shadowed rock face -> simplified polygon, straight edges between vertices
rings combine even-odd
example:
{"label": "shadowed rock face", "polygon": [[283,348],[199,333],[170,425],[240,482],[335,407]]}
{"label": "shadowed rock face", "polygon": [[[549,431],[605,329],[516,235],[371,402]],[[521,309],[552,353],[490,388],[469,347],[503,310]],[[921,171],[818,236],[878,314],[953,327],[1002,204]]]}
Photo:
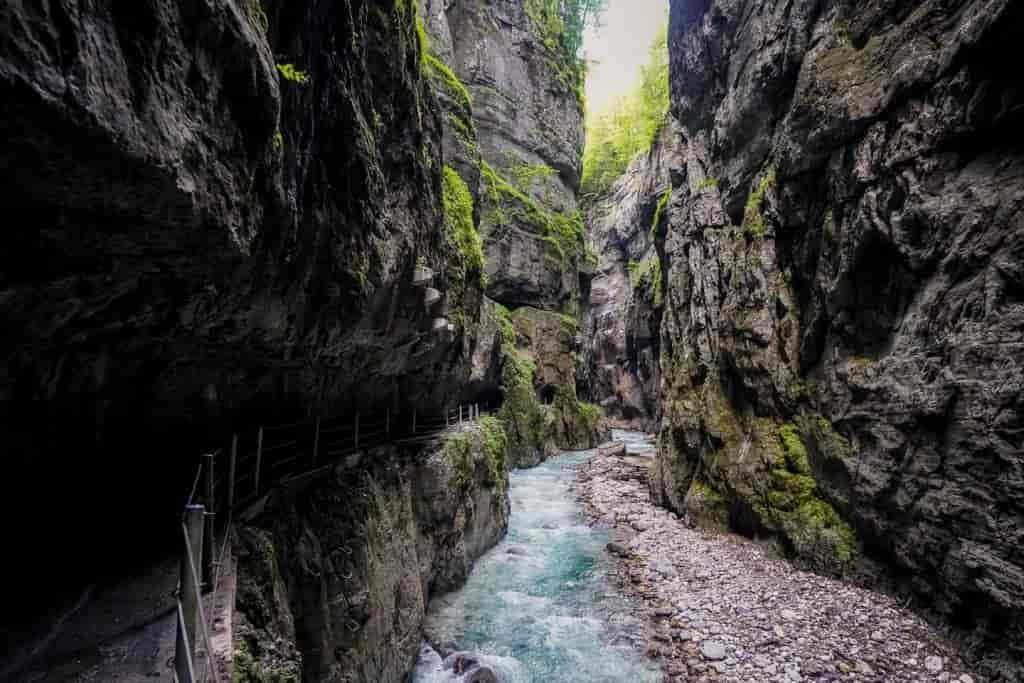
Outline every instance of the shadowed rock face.
{"label": "shadowed rock face", "polygon": [[[523,0],[499,0],[487,3],[424,1],[424,14],[434,53],[449,63],[472,97],[476,139],[481,157],[497,172],[544,209],[571,215],[576,209],[576,195],[579,185],[583,143],[582,106],[575,92],[561,83],[556,66],[559,57],[552,55],[540,39]],[[514,208],[505,207],[500,220],[494,211],[482,211],[481,225],[487,262],[487,295],[508,307],[529,306],[561,311],[574,307],[579,297],[578,263],[574,254],[565,259],[554,253],[544,231]]]}
{"label": "shadowed rock face", "polygon": [[1024,36],[1024,8],[1013,2],[787,2],[724,0],[697,3],[673,1],[670,39],[673,107],[683,161],[673,172],[671,223],[666,240],[666,308],[662,327],[664,415],[654,492],[667,504],[706,520],[777,539],[783,549],[822,569],[873,570],[866,556],[881,561],[914,598],[968,631],[983,670],[1009,681],[1024,677],[1024,466],[1022,409],[1024,326],[1024,148],[1018,131],[1024,122],[1024,89],[1010,68]]}
{"label": "shadowed rock face", "polygon": [[[576,317],[582,305],[589,276],[584,254],[583,222],[576,212],[583,138],[582,109],[578,94],[565,82],[558,56],[547,47],[523,0],[477,3],[422,0],[420,7],[432,54],[445,65],[460,84],[446,88],[465,91],[469,115],[462,115],[451,98],[444,98],[446,159],[472,189],[486,260],[486,298],[500,305],[484,304],[480,345],[474,358],[473,387],[487,399],[506,402],[500,413],[508,426],[514,465],[532,466],[560,448],[584,448],[600,442],[599,412],[579,402],[576,391],[581,345]],[[491,340],[501,360],[495,364],[479,353]]]}
{"label": "shadowed rock face", "polygon": [[237,601],[235,667],[235,680],[348,680],[369,683],[395,683],[406,680],[420,648],[422,619],[430,596],[454,590],[464,583],[474,562],[506,534],[510,509],[504,451],[490,454],[501,458],[500,468],[490,459],[483,433],[465,430],[446,445],[414,454],[379,449],[366,453],[364,462],[342,467],[304,489],[275,496],[263,517],[239,529],[240,579]]}
{"label": "shadowed rock face", "polygon": [[[5,3],[0,10],[0,130],[5,141],[0,156],[9,172],[0,193],[7,226],[0,237],[0,316],[3,320],[0,432],[11,478],[30,499],[45,490],[74,514],[60,522],[60,556],[75,555],[77,541],[102,518],[115,526],[83,555],[87,561],[124,548],[128,525],[172,518],[190,484],[182,463],[192,466],[200,448],[223,444],[233,424],[375,408],[453,403],[468,375],[481,293],[470,285],[460,292],[446,278],[457,255],[446,242],[441,213],[440,116],[422,75],[414,8],[403,3],[339,0],[328,2],[247,2],[150,0],[108,3]],[[440,274],[433,285],[460,304],[463,324],[454,336],[430,334],[432,318],[410,276],[419,256]],[[280,76],[275,62],[291,64],[309,79],[303,84]],[[47,531],[33,528],[25,540],[27,556]],[[4,499],[15,509],[21,500],[15,495]]]}
{"label": "shadowed rock face", "polygon": [[657,206],[671,189],[670,171],[681,163],[676,142],[678,133],[672,125],[666,124],[648,154],[638,158],[608,192],[588,208],[588,238],[599,257],[599,263],[591,283],[584,334],[589,389],[592,400],[602,405],[613,419],[641,429],[653,429],[658,417],[660,380],[660,325],[663,295],[655,281],[655,262],[659,273],[662,255],[657,248],[658,227],[663,228],[667,212]]}

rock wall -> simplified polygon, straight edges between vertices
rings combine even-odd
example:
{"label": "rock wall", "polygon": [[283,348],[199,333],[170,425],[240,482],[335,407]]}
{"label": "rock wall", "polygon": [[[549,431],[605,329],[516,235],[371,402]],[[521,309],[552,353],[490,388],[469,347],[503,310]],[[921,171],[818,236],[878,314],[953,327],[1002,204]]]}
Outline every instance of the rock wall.
{"label": "rock wall", "polygon": [[590,288],[584,334],[589,396],[607,410],[610,417],[623,426],[653,431],[660,415],[660,325],[664,300],[662,274],[662,253],[658,247],[668,217],[667,204],[671,190],[670,170],[680,166],[674,126],[667,121],[649,152],[635,160],[623,176],[588,208],[588,238],[599,260]]}
{"label": "rock wall", "polygon": [[579,401],[576,381],[582,373],[577,326],[594,261],[586,249],[584,220],[577,206],[583,138],[582,107],[577,87],[545,37],[526,0],[502,0],[486,4],[421,0],[420,12],[441,86],[459,106],[446,106],[446,138],[455,152],[453,165],[472,191],[485,257],[485,294],[492,304],[486,305],[504,325],[500,367],[490,377],[501,377],[497,386],[489,384],[483,393],[495,402],[503,401],[516,464],[531,466],[560,448],[580,448],[595,445],[599,438],[595,409]]}
{"label": "rock wall", "polygon": [[1024,454],[1021,450],[1024,324],[1024,152],[1018,131],[1024,120],[1024,90],[1010,67],[1024,34],[1024,6],[1008,1],[837,2],[750,0],[672,1],[670,32],[673,113],[678,123],[682,163],[672,171],[670,223],[664,245],[666,306],[662,328],[663,410],[655,493],[666,504],[704,521],[764,537],[819,569],[871,576],[884,563],[887,575],[914,604],[929,607],[966,633],[982,669],[996,680],[1024,680]]}
{"label": "rock wall", "polygon": [[269,503],[261,518],[238,531],[240,557],[234,680],[245,683],[271,680],[306,681],[339,680],[370,683],[401,683],[414,666],[421,642],[421,625],[430,596],[456,589],[465,581],[475,560],[500,540],[507,530],[509,511],[506,442],[501,424],[486,417],[482,427],[458,432],[444,444],[426,452],[376,449],[339,466],[325,479],[296,490],[281,493]]}
{"label": "rock wall", "polygon": [[[135,561],[146,544],[176,537],[172,511],[181,505],[199,450],[224,445],[235,426],[365,410],[441,411],[465,395],[480,313],[480,267],[468,265],[448,228],[442,198],[442,116],[425,70],[414,4],[357,0],[149,0],[106,3],[5,3],[0,10],[0,129],[6,142],[0,156],[10,172],[0,191],[7,227],[0,236],[0,313],[6,332],[0,346],[0,432],[10,477],[19,487],[3,500],[9,519],[44,495],[76,514],[43,516],[39,524],[12,529],[12,540],[39,564],[19,567],[32,582],[53,568],[55,583],[68,577],[60,562],[70,554],[83,558],[82,576],[107,570],[92,563]],[[431,308],[411,279],[417,261],[434,268],[441,300]]]}

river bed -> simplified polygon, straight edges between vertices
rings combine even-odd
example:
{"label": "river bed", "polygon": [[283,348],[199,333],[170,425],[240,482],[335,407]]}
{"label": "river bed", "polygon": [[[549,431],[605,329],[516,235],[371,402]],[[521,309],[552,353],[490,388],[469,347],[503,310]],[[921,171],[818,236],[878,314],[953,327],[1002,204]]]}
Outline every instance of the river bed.
{"label": "river bed", "polygon": [[[613,561],[604,550],[608,532],[588,527],[573,489],[577,466],[594,456],[596,451],[581,451],[554,458],[533,469],[513,472],[510,478],[512,511],[508,536],[478,562],[464,588],[431,602],[425,628],[428,639],[444,652],[463,652],[462,662],[477,662],[491,669],[502,683],[565,681],[655,683],[663,678],[657,667],[643,656],[644,625],[631,615],[621,596],[611,588],[606,577]],[[451,669],[458,655],[449,655],[447,666],[439,653],[425,643],[412,679],[417,683],[444,683],[474,680],[472,671],[459,675]],[[631,452],[642,452],[652,447],[645,435],[617,431],[616,438],[626,441]]]}

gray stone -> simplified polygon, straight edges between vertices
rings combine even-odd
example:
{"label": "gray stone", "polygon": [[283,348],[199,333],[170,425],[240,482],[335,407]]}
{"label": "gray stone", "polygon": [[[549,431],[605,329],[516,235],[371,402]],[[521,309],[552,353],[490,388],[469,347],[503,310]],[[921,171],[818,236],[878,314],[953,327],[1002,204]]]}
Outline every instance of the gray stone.
{"label": "gray stone", "polygon": [[606,544],[606,549],[613,554],[624,558],[632,556],[632,552],[624,545],[618,542],[613,541]]}
{"label": "gray stone", "polygon": [[701,643],[700,648],[702,654],[704,658],[710,661],[715,661],[724,660],[726,657],[726,650],[724,645],[717,641],[708,640]]}

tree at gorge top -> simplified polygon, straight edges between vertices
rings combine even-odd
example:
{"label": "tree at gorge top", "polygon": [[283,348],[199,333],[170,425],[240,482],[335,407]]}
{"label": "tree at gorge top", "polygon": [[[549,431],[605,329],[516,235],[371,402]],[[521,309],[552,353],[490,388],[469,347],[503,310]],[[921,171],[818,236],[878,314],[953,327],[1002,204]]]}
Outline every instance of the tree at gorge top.
{"label": "tree at gorge top", "polygon": [[622,97],[605,111],[588,118],[586,144],[581,192],[584,197],[594,197],[606,191],[625,171],[636,156],[649,150],[668,115],[669,108],[668,61],[667,37],[668,29],[667,23],[650,46],[648,63],[641,67],[640,82],[633,91]]}
{"label": "tree at gorge top", "polygon": [[563,84],[582,95],[582,85],[586,70],[586,62],[580,56],[585,28],[589,26],[597,26],[609,0],[527,0],[526,10],[535,25],[542,43],[553,53],[558,56],[558,74]]}

